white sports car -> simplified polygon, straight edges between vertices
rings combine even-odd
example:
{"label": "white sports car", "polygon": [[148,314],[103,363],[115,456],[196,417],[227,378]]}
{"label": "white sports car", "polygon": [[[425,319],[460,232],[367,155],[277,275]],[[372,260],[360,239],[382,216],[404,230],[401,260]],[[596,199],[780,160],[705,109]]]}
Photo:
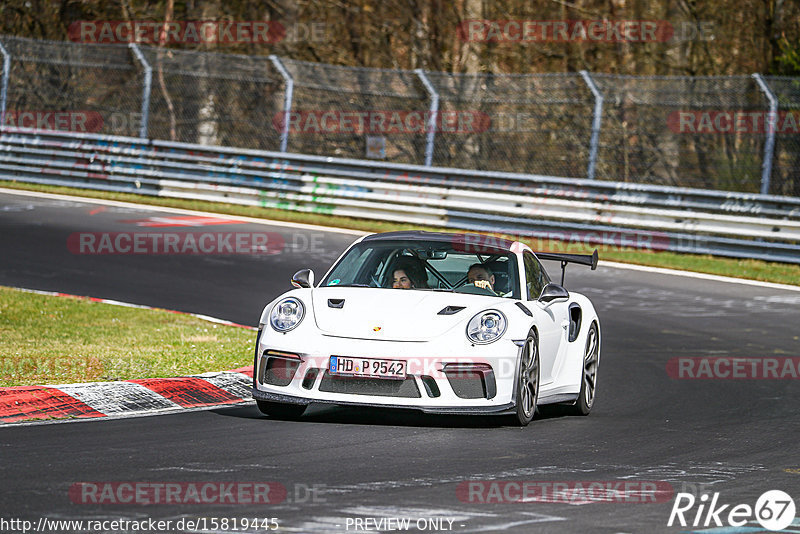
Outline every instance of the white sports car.
{"label": "white sports car", "polygon": [[[262,413],[283,418],[299,417],[310,403],[417,409],[429,413],[510,415],[518,425],[528,425],[540,405],[561,404],[574,414],[588,415],[594,402],[601,341],[599,320],[590,299],[562,287],[566,263],[579,263],[596,268],[598,255],[535,254],[524,244],[482,235],[405,231],[369,235],[354,241],[317,285],[311,269],[298,270],[291,281],[295,288],[267,304],[261,315],[255,355],[253,395]],[[552,282],[539,259],[560,260],[562,269],[561,285]]]}

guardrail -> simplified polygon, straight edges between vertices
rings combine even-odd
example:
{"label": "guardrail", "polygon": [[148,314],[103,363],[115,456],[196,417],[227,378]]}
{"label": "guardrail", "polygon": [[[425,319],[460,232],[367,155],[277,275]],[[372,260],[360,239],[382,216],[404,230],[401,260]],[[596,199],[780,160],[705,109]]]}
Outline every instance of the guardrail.
{"label": "guardrail", "polygon": [[90,134],[8,128],[0,130],[0,179],[179,198],[194,199],[471,230],[507,233],[535,238],[577,240],[583,242],[795,263],[800,263],[800,198],[703,190],[522,174],[396,164]]}

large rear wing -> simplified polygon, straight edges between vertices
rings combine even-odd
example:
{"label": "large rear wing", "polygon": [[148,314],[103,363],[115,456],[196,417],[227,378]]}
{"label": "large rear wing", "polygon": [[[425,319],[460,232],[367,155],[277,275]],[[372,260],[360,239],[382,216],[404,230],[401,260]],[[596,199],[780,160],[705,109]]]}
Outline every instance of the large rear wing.
{"label": "large rear wing", "polygon": [[594,271],[597,267],[599,258],[597,248],[591,255],[585,254],[567,254],[555,253],[537,252],[536,255],[540,260],[550,260],[559,261],[561,264],[561,284],[563,287],[566,267],[567,263],[575,263],[588,266]]}

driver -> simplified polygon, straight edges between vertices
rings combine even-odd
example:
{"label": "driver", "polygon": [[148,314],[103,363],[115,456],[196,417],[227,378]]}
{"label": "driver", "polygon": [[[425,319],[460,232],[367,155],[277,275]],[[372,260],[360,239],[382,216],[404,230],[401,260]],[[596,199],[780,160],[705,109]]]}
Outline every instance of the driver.
{"label": "driver", "polygon": [[468,279],[468,283],[472,283],[477,287],[488,289],[494,292],[495,277],[484,265],[477,263],[470,266],[467,275]]}

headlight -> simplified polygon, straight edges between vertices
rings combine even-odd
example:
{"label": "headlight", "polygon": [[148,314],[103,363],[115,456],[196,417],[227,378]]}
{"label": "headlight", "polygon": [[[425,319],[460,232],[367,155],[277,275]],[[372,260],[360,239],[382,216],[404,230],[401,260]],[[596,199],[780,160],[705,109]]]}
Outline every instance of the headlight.
{"label": "headlight", "polygon": [[303,303],[298,299],[291,297],[280,300],[272,309],[270,316],[270,323],[273,329],[280,332],[286,332],[292,330],[302,321],[305,312]]}
{"label": "headlight", "polygon": [[468,322],[466,333],[470,341],[477,344],[486,344],[494,342],[504,334],[507,326],[507,321],[504,315],[500,311],[494,310],[487,310],[476,315]]}

